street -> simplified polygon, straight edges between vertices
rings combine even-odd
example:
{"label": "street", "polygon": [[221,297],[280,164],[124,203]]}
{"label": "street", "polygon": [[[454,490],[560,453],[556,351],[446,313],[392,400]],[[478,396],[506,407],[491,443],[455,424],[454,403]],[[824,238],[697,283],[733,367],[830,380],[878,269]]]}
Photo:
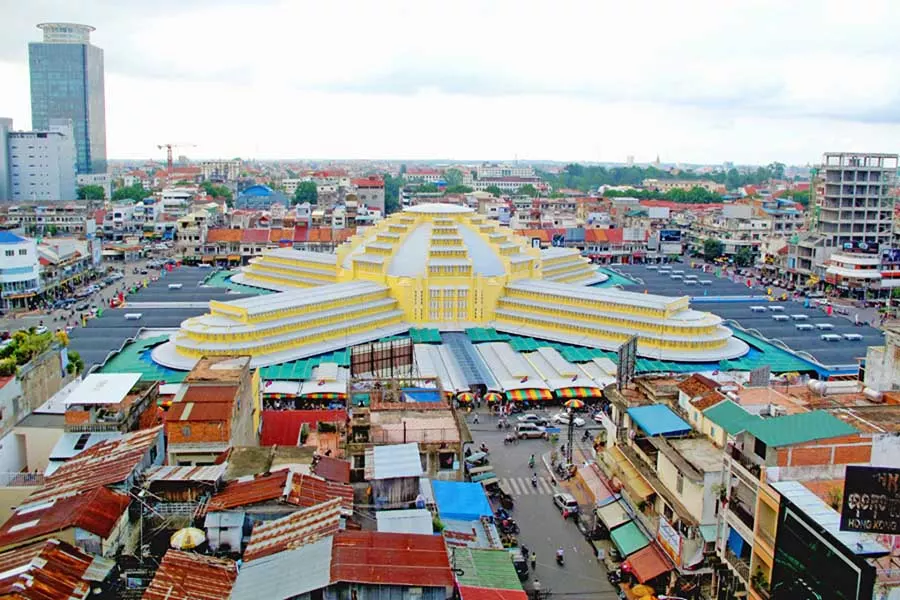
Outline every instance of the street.
{"label": "street", "polygon": [[[479,416],[480,424],[469,424],[476,448],[484,441],[490,451],[490,462],[497,476],[516,500],[513,515],[521,530],[519,541],[537,554],[537,567],[524,584],[527,590],[531,590],[535,576],[540,580],[541,590],[564,595],[568,598],[617,599],[618,595],[607,579],[604,567],[595,557],[592,547],[572,521],[564,520],[552,501],[552,494],[556,488],[541,459],[542,455],[551,451],[550,442],[542,439],[525,439],[516,444],[504,445],[506,430],[497,430],[497,417],[489,416],[483,409]],[[532,453],[536,460],[536,469],[539,479],[536,490],[531,483],[531,470],[527,464]],[[565,564],[561,567],[556,564],[555,555],[559,546],[564,548]],[[583,428],[577,428],[577,435],[583,434]],[[564,433],[559,443],[566,441]],[[549,417],[553,412],[547,412],[545,416]]]}

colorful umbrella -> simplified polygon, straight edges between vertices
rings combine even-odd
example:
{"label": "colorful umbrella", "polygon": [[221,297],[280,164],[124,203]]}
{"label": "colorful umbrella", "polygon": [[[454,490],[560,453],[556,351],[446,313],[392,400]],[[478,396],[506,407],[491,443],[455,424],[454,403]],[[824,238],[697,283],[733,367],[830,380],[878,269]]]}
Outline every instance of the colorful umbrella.
{"label": "colorful umbrella", "polygon": [[195,548],[202,544],[206,539],[204,531],[198,528],[188,527],[177,531],[170,537],[170,543],[173,548],[183,550],[187,550]]}
{"label": "colorful umbrella", "polygon": [[457,396],[457,400],[461,403],[471,403],[474,399],[474,394],[470,392],[460,392]]}
{"label": "colorful umbrella", "polygon": [[572,399],[565,402],[564,406],[571,409],[579,409],[583,408],[585,404],[582,400],[576,399]]}
{"label": "colorful umbrella", "polygon": [[491,403],[501,401],[503,397],[501,393],[495,392],[489,392],[485,394],[484,398],[486,402]]}

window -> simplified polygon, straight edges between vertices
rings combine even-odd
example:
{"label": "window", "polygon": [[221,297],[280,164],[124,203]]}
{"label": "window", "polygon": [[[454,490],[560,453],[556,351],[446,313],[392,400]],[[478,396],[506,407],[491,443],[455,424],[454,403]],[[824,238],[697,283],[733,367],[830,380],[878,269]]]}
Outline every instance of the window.
{"label": "window", "polygon": [[21,256],[23,256],[27,254],[27,249],[19,249],[17,253]]}
{"label": "window", "polygon": [[190,426],[183,426],[182,429],[182,436],[186,438],[191,436],[191,430]]}
{"label": "window", "polygon": [[15,252],[12,250],[6,250],[5,253],[6,256],[10,257],[15,255]]}
{"label": "window", "polygon": [[757,438],[754,445],[754,453],[765,461],[767,448],[765,443],[761,440]]}
{"label": "window", "polygon": [[451,452],[442,453],[444,452],[438,454],[439,462],[439,469],[444,470],[452,470],[454,467],[455,457],[455,453]]}
{"label": "window", "polygon": [[676,476],[676,491],[679,495],[683,495],[684,481],[684,477],[682,473],[678,472]]}

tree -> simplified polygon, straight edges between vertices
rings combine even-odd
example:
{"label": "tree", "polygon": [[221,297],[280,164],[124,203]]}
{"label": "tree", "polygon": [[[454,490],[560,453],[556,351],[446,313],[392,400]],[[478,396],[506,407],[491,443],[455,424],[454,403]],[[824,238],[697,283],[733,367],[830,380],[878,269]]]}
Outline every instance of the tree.
{"label": "tree", "polygon": [[52,237],[53,236],[57,235],[58,231],[58,227],[54,224],[51,224],[47,229],[47,234]]}
{"label": "tree", "polygon": [[722,256],[724,250],[722,242],[713,238],[707,238],[703,243],[703,254],[707,261],[712,261]]}
{"label": "tree", "polygon": [[[404,184],[402,176],[393,176],[386,173],[383,177],[384,182],[385,202],[385,215],[389,214],[399,209],[399,204],[400,190]],[[401,172],[405,169],[401,164]]]}
{"label": "tree", "polygon": [[778,162],[771,162],[767,168],[772,179],[783,180],[785,173],[785,164]]}
{"label": "tree", "polygon": [[77,198],[80,200],[105,200],[105,191],[102,185],[85,185],[83,186],[79,186],[77,190]]}
{"label": "tree", "polygon": [[141,200],[147,196],[147,193],[141,184],[138,183],[131,186],[119,188],[113,192],[112,201],[130,200],[128,199],[137,201]]}
{"label": "tree", "polygon": [[318,196],[316,183],[312,181],[304,181],[299,184],[294,195],[294,204],[300,204],[306,202],[316,205]]}
{"label": "tree", "polygon": [[734,259],[736,266],[743,267],[751,266],[755,261],[754,253],[750,247],[746,246],[742,246],[735,255]]}
{"label": "tree", "polygon": [[502,191],[498,186],[494,185],[490,185],[484,190],[487,192],[495,196],[495,197],[499,197],[503,195]]}
{"label": "tree", "polygon": [[539,194],[537,190],[532,184],[525,184],[518,189],[517,194],[519,195],[523,195],[531,197],[535,197]]}
{"label": "tree", "polygon": [[467,194],[473,192],[473,188],[463,185],[452,185],[454,186],[449,186],[445,189],[445,193],[450,194]]}
{"label": "tree", "polygon": [[423,183],[416,188],[417,193],[437,193],[441,191],[435,184],[429,183]]}
{"label": "tree", "polygon": [[810,190],[796,190],[791,192],[790,199],[801,204],[802,206],[806,207],[809,205],[810,197]]}
{"label": "tree", "polygon": [[455,168],[451,168],[444,172],[444,179],[446,182],[448,187],[462,186],[463,182],[463,174],[460,170]]}
{"label": "tree", "polygon": [[233,197],[231,189],[223,185],[216,185],[211,182],[207,181],[202,183],[200,187],[206,192],[206,194],[216,199],[224,199],[229,205]]}
{"label": "tree", "polygon": [[70,349],[67,354],[69,361],[69,363],[66,368],[67,372],[71,374],[72,373],[79,374],[83,372],[85,366],[83,360],[78,352]]}

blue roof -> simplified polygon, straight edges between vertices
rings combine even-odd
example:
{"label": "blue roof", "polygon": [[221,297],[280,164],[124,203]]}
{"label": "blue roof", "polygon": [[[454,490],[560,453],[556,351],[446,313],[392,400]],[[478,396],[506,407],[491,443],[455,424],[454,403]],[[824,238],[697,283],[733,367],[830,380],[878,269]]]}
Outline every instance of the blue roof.
{"label": "blue roof", "polygon": [[25,241],[25,239],[13,233],[8,231],[2,230],[0,233],[0,243],[9,244],[15,243],[19,243]]}
{"label": "blue roof", "polygon": [[627,412],[634,423],[638,425],[648,436],[667,435],[680,435],[688,433],[692,430],[691,426],[679,417],[667,406],[659,404],[629,408]]}
{"label": "blue roof", "polygon": [[435,501],[441,519],[461,520],[466,521],[477,520],[484,516],[491,516],[493,513],[481,483],[473,483],[433,480],[432,484]]}
{"label": "blue roof", "polygon": [[274,194],[274,191],[269,187],[265,185],[261,184],[257,184],[249,187],[241,191],[239,195],[244,196],[270,196]]}

